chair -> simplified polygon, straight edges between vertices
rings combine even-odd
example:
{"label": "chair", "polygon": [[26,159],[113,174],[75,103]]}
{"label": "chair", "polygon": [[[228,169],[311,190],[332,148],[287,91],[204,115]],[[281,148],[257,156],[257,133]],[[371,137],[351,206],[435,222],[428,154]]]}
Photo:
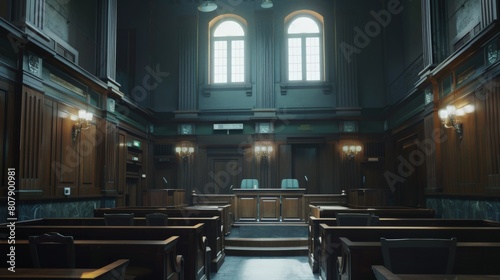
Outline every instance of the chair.
{"label": "chair", "polygon": [[250,189],[259,188],[259,183],[257,179],[244,179],[241,181],[241,185],[240,188],[245,189]]}
{"label": "chair", "polygon": [[72,236],[64,236],[56,232],[51,232],[37,236],[29,236],[29,246],[34,268],[75,268],[75,256],[74,241]]}
{"label": "chair", "polygon": [[381,238],[381,244],[384,266],[395,274],[452,274],[455,258],[457,238],[443,239],[421,238],[389,239]]}
{"label": "chair", "polygon": [[380,218],[372,213],[336,213],[336,225],[339,226],[363,226],[378,225],[379,219]]}
{"label": "chair", "polygon": [[167,226],[168,224],[168,216],[167,214],[159,213],[150,213],[145,216],[147,226]]}
{"label": "chair", "polygon": [[107,226],[133,226],[134,224],[134,214],[132,213],[118,213],[116,214],[104,214],[104,219],[106,227]]}
{"label": "chair", "polygon": [[299,184],[297,179],[283,179],[281,183],[281,188],[299,188]]}

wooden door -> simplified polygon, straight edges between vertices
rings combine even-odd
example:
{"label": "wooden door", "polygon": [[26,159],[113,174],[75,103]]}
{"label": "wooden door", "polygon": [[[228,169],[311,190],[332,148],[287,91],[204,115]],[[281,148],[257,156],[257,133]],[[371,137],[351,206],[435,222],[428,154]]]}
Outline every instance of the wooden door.
{"label": "wooden door", "polygon": [[297,144],[293,145],[292,152],[292,178],[299,180],[299,186],[302,188],[306,188],[306,193],[318,193],[319,189],[318,185],[319,183],[319,171],[320,167],[318,163],[319,159],[319,148],[317,144]]}

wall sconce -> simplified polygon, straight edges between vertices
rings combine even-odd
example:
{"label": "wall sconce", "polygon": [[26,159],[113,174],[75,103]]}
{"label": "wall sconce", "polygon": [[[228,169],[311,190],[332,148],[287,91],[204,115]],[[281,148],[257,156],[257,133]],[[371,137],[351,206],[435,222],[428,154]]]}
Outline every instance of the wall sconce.
{"label": "wall sconce", "polygon": [[449,105],[444,109],[439,110],[438,113],[439,117],[440,117],[445,128],[455,128],[457,135],[461,140],[463,132],[463,125],[461,122],[459,117],[463,116],[468,113],[474,112],[474,105],[469,104],[465,106],[458,109],[453,105]]}
{"label": "wall sconce", "polygon": [[194,147],[185,145],[181,145],[183,146],[177,146],[175,149],[176,153],[182,158],[185,159],[194,153]]}
{"label": "wall sconce", "polygon": [[347,146],[349,145],[344,145],[342,149],[345,154],[346,154],[348,158],[353,159],[355,155],[359,153],[362,149],[363,148],[359,145],[353,145]]}
{"label": "wall sconce", "polygon": [[256,155],[264,157],[269,157],[273,150],[273,147],[270,145],[256,145],[255,147],[255,151]]}
{"label": "wall sconce", "polygon": [[81,131],[81,130],[85,130],[89,128],[90,127],[90,123],[93,118],[93,114],[84,110],[79,110],[77,122],[75,125],[74,130],[74,134],[73,141],[76,141],[76,139]]}

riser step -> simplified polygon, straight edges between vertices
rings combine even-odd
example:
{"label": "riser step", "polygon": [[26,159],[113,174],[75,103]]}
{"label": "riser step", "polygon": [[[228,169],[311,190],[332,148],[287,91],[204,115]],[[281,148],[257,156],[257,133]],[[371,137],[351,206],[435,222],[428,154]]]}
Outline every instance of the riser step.
{"label": "riser step", "polygon": [[299,246],[301,247],[270,247],[266,248],[260,247],[250,247],[230,246],[226,246],[225,251],[226,255],[233,256],[307,256],[308,252],[307,247]]}
{"label": "riser step", "polygon": [[307,238],[303,238],[299,239],[270,239],[272,240],[264,239],[266,240],[260,239],[225,239],[225,247],[231,246],[250,247],[267,247],[265,248],[272,247],[290,247],[303,246],[308,247],[308,242]]}

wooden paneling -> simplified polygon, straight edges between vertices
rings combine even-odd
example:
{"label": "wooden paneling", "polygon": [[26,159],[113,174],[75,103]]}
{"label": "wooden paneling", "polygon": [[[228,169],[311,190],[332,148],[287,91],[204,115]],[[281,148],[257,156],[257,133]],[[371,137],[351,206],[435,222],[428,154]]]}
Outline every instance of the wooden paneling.
{"label": "wooden paneling", "polygon": [[260,197],[259,208],[260,213],[260,217],[262,221],[279,221],[280,217],[280,196],[262,196],[264,197]]}
{"label": "wooden paneling", "polygon": [[29,190],[34,190],[39,189],[40,185],[39,179],[40,171],[40,149],[43,129],[42,125],[43,115],[43,105],[44,99],[43,94],[27,87],[23,87],[22,91],[21,118],[21,131],[20,154],[20,164],[19,177],[20,189]]}
{"label": "wooden paneling", "polygon": [[485,143],[486,151],[484,151],[485,160],[486,182],[486,188],[489,190],[500,190],[500,86],[498,86],[499,79],[495,82],[492,81],[484,91],[481,96],[486,98],[478,99],[484,101],[484,120],[486,131]]}
{"label": "wooden paneling", "polygon": [[63,187],[72,187],[72,190],[77,191],[78,181],[78,172],[80,164],[80,158],[78,152],[78,146],[76,141],[73,141],[73,133],[74,121],[71,120],[71,115],[77,115],[76,110],[64,105],[60,104],[58,106],[57,114],[55,117],[57,120],[57,125],[56,129],[58,134],[56,144],[56,164],[61,165],[60,172],[56,172],[56,183],[58,188],[57,192],[61,191]]}
{"label": "wooden paneling", "polygon": [[118,136],[117,129],[115,124],[108,121],[102,121],[99,125],[99,131],[98,129],[99,137],[99,149],[102,159],[98,162],[102,162],[103,166],[103,170],[101,170],[104,177],[104,184],[103,189],[107,191],[116,191],[117,183],[117,171],[119,145],[118,140]]}
{"label": "wooden paneling", "polygon": [[303,208],[302,210],[303,204],[302,197],[300,196],[282,196],[282,217],[283,221],[300,221],[303,217]]}
{"label": "wooden paneling", "polygon": [[80,161],[79,192],[80,195],[86,195],[97,194],[99,193],[97,189],[98,185],[97,180],[97,158],[96,139],[97,131],[96,126],[92,125],[88,129],[82,130],[81,139],[79,150],[80,157],[81,157]]}
{"label": "wooden paneling", "polygon": [[[319,152],[322,148],[318,145],[314,144],[294,144],[292,149],[293,161],[293,169],[292,178],[299,180],[299,186],[302,188],[307,188],[308,193],[319,193],[318,184],[319,186],[319,176],[321,169],[319,163]],[[306,182],[306,176],[309,179]]]}
{"label": "wooden paneling", "polygon": [[257,208],[258,203],[257,198],[256,196],[248,196],[250,197],[240,196],[242,197],[237,197],[236,204],[237,202],[237,215],[240,219],[241,220],[247,220],[256,221],[258,217]]}

